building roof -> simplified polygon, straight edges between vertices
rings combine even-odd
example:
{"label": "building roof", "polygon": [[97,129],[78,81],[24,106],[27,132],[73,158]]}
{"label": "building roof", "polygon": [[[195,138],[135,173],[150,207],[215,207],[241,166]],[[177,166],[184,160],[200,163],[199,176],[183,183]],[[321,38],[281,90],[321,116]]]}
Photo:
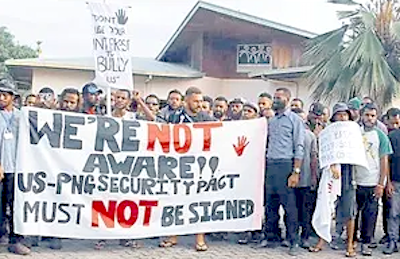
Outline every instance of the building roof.
{"label": "building roof", "polygon": [[275,22],[262,18],[254,16],[244,13],[227,8],[205,2],[199,1],[189,13],[167,43],[156,59],[161,60],[165,54],[191,20],[195,14],[200,10],[198,9],[203,9],[220,14],[248,22],[267,27],[274,29],[306,38],[312,38],[318,35],[317,34],[304,30],[293,27],[279,23]]}
{"label": "building roof", "polygon": [[[164,77],[183,78],[199,78],[204,76],[204,74],[187,66],[177,64],[158,61],[151,58],[144,58],[132,57],[132,73],[138,75],[148,75]],[[39,68],[67,69],[76,70],[83,70],[94,71],[94,57],[86,57],[84,58],[43,58],[29,59],[7,60],[5,64],[11,67],[16,66],[16,67]]]}
{"label": "building roof", "polygon": [[257,72],[253,73],[249,73],[248,76],[251,78],[263,78],[279,80],[286,79],[293,79],[301,77],[303,74],[307,72],[313,68],[313,66],[302,66],[298,67],[293,67],[280,69],[276,69]]}

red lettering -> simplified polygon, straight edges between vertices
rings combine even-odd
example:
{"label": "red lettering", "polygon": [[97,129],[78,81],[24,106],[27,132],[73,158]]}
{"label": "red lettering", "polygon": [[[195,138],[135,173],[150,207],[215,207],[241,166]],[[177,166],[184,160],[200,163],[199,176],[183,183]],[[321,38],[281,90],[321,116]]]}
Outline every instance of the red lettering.
{"label": "red lettering", "polygon": [[[124,228],[129,228],[133,225],[134,225],[137,220],[139,211],[138,207],[136,203],[132,201],[131,201],[126,200],[121,202],[118,206],[117,215],[119,224]],[[125,214],[125,210],[128,206],[130,209],[130,217],[126,220]]]}
{"label": "red lettering", "polygon": [[[106,208],[103,201],[93,201],[92,206],[92,227],[99,227],[99,218],[101,217],[104,223],[107,228],[115,228],[115,215],[117,220],[121,227],[125,228],[129,228],[133,226],[136,222],[138,218],[139,214],[139,208],[137,204],[141,207],[144,207],[144,217],[143,226],[149,226],[152,212],[152,207],[158,206],[158,201],[152,201],[142,200],[137,203],[133,201],[127,200],[123,200],[117,207],[117,201],[109,201],[108,210]],[[127,218],[125,215],[125,211],[128,206],[130,210],[130,216]]]}
{"label": "red lettering", "polygon": [[140,201],[139,204],[139,206],[143,206],[145,207],[145,211],[144,218],[143,226],[149,226],[150,219],[151,217],[151,213],[152,207],[154,207],[158,206],[158,201]]}
{"label": "red lettering", "polygon": [[[175,151],[181,154],[187,153],[191,146],[192,141],[192,137],[190,127],[184,124],[176,124],[178,125],[174,125],[173,133],[174,135],[174,145]],[[185,141],[183,146],[180,145],[180,130],[183,129],[184,131]]]}
{"label": "red lettering", "polygon": [[198,128],[203,129],[203,151],[210,151],[211,144],[212,142],[211,129],[216,128],[222,127],[223,124],[220,122],[218,123],[207,123],[193,124],[193,128]]}
{"label": "red lettering", "polygon": [[169,153],[170,149],[170,127],[171,126],[167,125],[148,124],[148,143],[147,150],[150,151],[154,151],[155,145],[156,140],[158,140],[161,146],[164,153]]}
{"label": "red lettering", "polygon": [[92,208],[92,227],[98,227],[99,225],[99,213],[101,217],[107,228],[114,228],[114,218],[116,207],[116,201],[109,201],[109,209],[107,210],[104,205],[105,204],[101,201],[93,201]]}

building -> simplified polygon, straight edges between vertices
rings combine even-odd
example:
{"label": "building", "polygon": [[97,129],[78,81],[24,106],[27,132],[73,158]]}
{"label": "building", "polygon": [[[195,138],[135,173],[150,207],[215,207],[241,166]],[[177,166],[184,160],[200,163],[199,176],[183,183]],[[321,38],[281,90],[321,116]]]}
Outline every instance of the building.
{"label": "building", "polygon": [[[303,52],[303,42],[316,35],[309,32],[204,2],[198,2],[190,12],[160,53],[155,59],[139,58],[132,58],[134,86],[145,95],[155,93],[164,99],[170,89],[175,88],[183,91],[189,86],[197,86],[210,96],[215,97],[221,95],[231,98],[239,96],[254,102],[260,92],[272,92],[279,87],[289,87],[294,95],[307,100],[308,96],[307,89],[301,79],[301,75],[311,68],[301,62],[300,58]],[[26,87],[22,90],[36,92],[44,86],[48,85],[59,92],[65,87],[70,86],[80,87],[94,78],[94,61],[92,57],[85,58],[55,59],[39,59],[8,60],[6,64],[16,79],[20,82],[26,82]]]}

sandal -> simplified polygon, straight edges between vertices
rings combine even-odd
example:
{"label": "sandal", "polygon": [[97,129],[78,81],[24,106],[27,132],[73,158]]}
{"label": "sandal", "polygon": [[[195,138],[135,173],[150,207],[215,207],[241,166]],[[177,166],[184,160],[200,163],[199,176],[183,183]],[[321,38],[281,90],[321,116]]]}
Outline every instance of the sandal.
{"label": "sandal", "polygon": [[322,251],[323,249],[320,247],[314,246],[316,247],[311,247],[309,248],[309,252],[314,253],[318,253]]}
{"label": "sandal", "polygon": [[101,250],[105,247],[106,243],[104,240],[102,240],[98,241],[95,245],[95,250]]}
{"label": "sandal", "polygon": [[196,244],[196,251],[201,252],[207,251],[208,249],[208,248],[207,244],[203,243],[204,244]]}
{"label": "sandal", "polygon": [[350,251],[347,251],[346,253],[346,257],[350,258],[355,257],[356,257],[356,251],[354,250]]}
{"label": "sandal", "polygon": [[162,241],[159,245],[160,247],[165,248],[169,248],[174,246],[178,244],[175,242],[170,241],[172,240],[166,239]]}

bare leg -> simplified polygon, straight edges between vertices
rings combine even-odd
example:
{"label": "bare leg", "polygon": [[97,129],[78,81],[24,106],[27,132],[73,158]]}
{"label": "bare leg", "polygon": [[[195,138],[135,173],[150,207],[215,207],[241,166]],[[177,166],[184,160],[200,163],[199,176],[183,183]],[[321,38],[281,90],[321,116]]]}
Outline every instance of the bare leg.
{"label": "bare leg", "polygon": [[176,245],[178,241],[178,237],[176,236],[169,236],[160,243],[160,247],[162,247],[166,248],[171,247]]}
{"label": "bare leg", "polygon": [[325,244],[325,241],[321,238],[319,238],[318,242],[314,247],[310,247],[309,250],[310,252],[314,252],[315,253],[320,252],[323,248]]}
{"label": "bare leg", "polygon": [[347,239],[348,237],[347,244],[347,252],[346,256],[349,257],[354,257],[356,254],[354,248],[354,237],[355,225],[355,221],[354,219],[350,219],[347,223]]}
{"label": "bare leg", "polygon": [[205,234],[196,234],[196,250],[199,251],[207,251],[208,247],[206,244],[205,238]]}

